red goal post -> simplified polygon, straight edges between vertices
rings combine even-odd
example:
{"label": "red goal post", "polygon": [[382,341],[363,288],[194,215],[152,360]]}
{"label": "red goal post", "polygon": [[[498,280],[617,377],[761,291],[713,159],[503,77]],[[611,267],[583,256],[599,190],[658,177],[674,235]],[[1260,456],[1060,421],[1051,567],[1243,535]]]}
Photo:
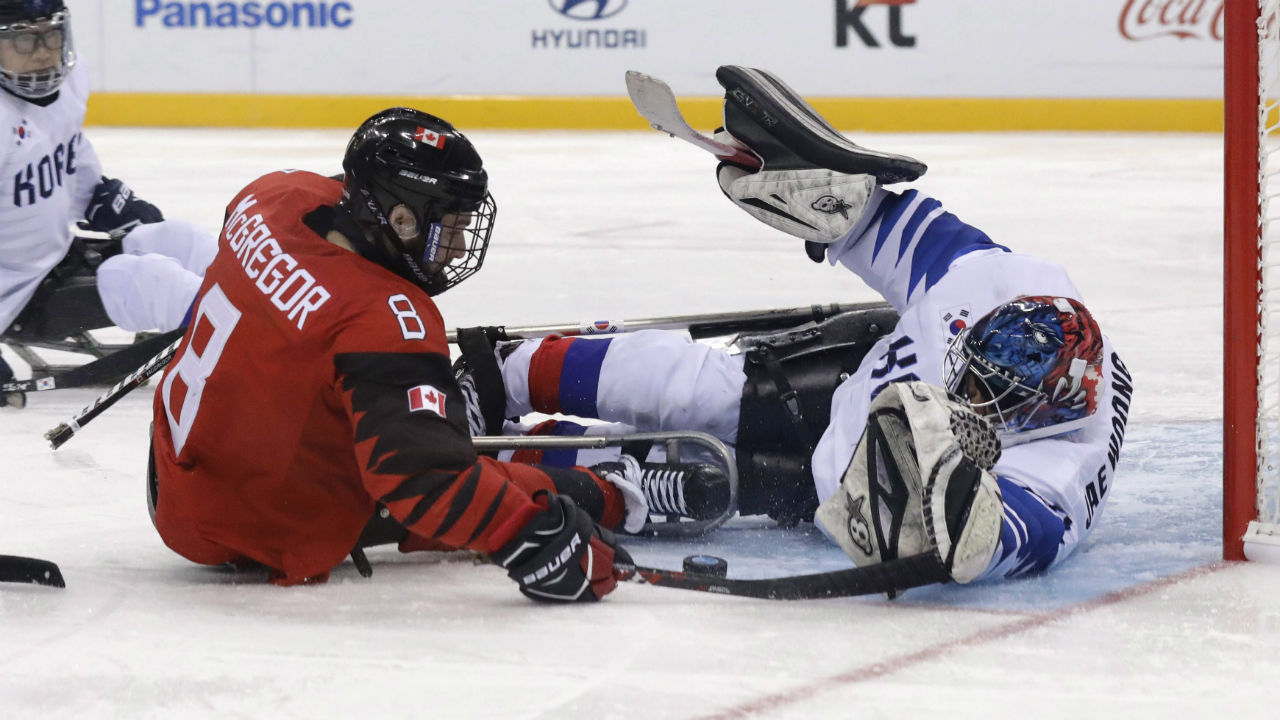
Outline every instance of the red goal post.
{"label": "red goal post", "polygon": [[1280,561],[1280,197],[1280,159],[1280,5],[1280,0],[1228,0],[1225,5],[1224,324],[1224,456],[1223,550],[1225,559]]}

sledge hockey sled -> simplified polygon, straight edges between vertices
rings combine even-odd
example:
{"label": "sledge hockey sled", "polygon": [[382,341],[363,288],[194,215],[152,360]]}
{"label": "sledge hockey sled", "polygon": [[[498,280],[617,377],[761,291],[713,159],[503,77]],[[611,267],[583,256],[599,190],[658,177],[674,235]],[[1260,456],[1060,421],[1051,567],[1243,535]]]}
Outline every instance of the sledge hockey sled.
{"label": "sledge hockey sled", "polygon": [[730,496],[728,505],[719,516],[705,520],[694,520],[674,515],[652,515],[639,534],[670,537],[690,537],[704,534],[724,524],[737,513],[738,485],[737,474],[733,454],[723,442],[708,433],[688,431],[660,432],[570,437],[528,436],[482,436],[471,439],[479,452],[496,452],[504,450],[539,449],[595,449],[641,445],[660,446],[666,453],[666,462],[713,462],[724,470],[729,482]]}

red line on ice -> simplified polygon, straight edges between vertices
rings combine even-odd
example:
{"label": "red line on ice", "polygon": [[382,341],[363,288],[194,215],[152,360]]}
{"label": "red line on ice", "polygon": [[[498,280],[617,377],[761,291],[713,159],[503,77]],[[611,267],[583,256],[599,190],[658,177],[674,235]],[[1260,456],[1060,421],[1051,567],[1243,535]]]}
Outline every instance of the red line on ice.
{"label": "red line on ice", "polygon": [[1053,612],[1025,617],[1009,623],[989,628],[964,636],[808,683],[789,690],[757,698],[710,715],[699,716],[698,720],[723,720],[751,716],[774,709],[808,700],[820,693],[884,677],[925,662],[937,659],[953,650],[962,650],[1005,638],[1070,617],[1137,598],[1157,590],[1221,570],[1234,564],[1218,562],[1195,568],[1139,585],[1110,593],[1091,600],[1062,608]]}

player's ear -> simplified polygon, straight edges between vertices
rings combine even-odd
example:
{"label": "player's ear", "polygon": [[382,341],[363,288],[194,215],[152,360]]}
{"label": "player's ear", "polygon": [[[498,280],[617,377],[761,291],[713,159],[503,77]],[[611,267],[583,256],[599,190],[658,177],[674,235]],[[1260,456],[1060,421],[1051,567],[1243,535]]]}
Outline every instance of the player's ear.
{"label": "player's ear", "polygon": [[401,240],[409,241],[419,234],[418,222],[412,211],[405,204],[399,204],[392,209],[388,216],[388,221],[392,229]]}

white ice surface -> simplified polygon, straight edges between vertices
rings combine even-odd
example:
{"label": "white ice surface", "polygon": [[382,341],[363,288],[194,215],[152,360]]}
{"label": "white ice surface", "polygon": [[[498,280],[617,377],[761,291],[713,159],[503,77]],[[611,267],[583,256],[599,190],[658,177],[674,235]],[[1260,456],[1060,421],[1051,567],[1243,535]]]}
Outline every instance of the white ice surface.
{"label": "white ice surface", "polygon": [[[445,556],[374,553],[375,575],[366,581],[344,565],[325,586],[281,589],[247,576],[191,565],[165,548],[148,523],[143,492],[150,387],[134,393],[55,453],[40,435],[97,396],[98,389],[34,393],[26,411],[0,411],[0,552],[45,557],[60,563],[68,588],[0,587],[0,716],[20,718],[438,718],[943,717],[1128,718],[1275,717],[1280,675],[1280,569],[1220,563],[1221,453],[1221,140],[1209,135],[862,135],[864,145],[922,157],[932,169],[918,186],[1005,245],[1064,262],[1136,377],[1137,394],[1122,464],[1106,514],[1086,547],[1055,573],[1016,583],[921,589],[892,602],[877,598],[775,603],[629,585],[595,606],[547,607],[527,602],[500,570]],[[501,212],[484,272],[439,299],[449,325],[540,324],[877,299],[855,277],[807,261],[797,245],[730,207],[714,184],[708,155],[654,133],[473,133],[491,174]],[[346,137],[338,132],[90,129],[104,166],[173,216],[216,229],[230,196],[261,172],[288,167],[336,173]],[[632,542],[637,560],[671,567],[695,548],[729,558],[731,575],[760,577],[844,566],[841,554],[807,529],[786,531],[742,521],[701,542]]]}

